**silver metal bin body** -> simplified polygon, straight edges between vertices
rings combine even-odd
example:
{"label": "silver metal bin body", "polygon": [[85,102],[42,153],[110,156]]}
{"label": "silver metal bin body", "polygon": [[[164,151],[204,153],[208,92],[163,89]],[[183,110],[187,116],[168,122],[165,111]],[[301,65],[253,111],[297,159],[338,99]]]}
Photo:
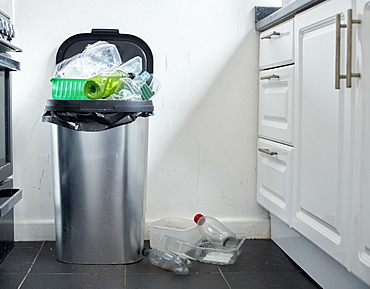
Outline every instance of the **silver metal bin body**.
{"label": "silver metal bin body", "polygon": [[55,214],[57,258],[61,262],[88,264],[126,264],[141,260],[141,251],[143,247],[144,233],[144,206],[147,170],[148,140],[148,118],[139,118],[132,123],[103,131],[95,132],[77,131],[60,126],[53,125],[52,129]]}

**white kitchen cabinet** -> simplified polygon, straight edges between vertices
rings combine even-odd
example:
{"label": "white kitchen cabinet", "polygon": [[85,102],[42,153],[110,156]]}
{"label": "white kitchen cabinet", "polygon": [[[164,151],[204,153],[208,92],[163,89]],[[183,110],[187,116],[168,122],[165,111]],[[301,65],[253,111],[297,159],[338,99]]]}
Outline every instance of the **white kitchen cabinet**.
{"label": "white kitchen cabinet", "polygon": [[292,157],[293,147],[285,145],[275,142],[263,139],[259,139],[258,144],[258,150],[257,193],[257,202],[267,209],[273,214],[279,217],[283,221],[290,225],[291,197],[292,163]]}
{"label": "white kitchen cabinet", "polygon": [[361,24],[353,30],[355,35],[353,36],[354,46],[353,69],[361,73],[361,79],[352,83],[353,89],[352,101],[353,105],[354,120],[353,145],[353,163],[352,204],[351,223],[350,270],[368,284],[370,284],[370,80],[370,36],[369,32],[370,26],[370,0],[358,0],[354,9],[354,18],[361,20]]}
{"label": "white kitchen cabinet", "polygon": [[[351,179],[350,156],[352,111],[350,89],[345,87],[345,81],[341,79],[341,89],[335,89],[336,45],[336,15],[340,13],[341,23],[347,23],[347,10],[351,5],[351,0],[328,1],[321,4],[296,16],[295,21],[296,82],[295,109],[296,114],[295,123],[295,143],[296,157],[294,162],[292,227],[298,231],[334,258],[343,264],[348,263],[346,251],[349,243],[349,226],[351,193],[350,189]],[[345,49],[346,29],[340,29],[341,40],[340,73],[344,74],[346,57]]]}
{"label": "white kitchen cabinet", "polygon": [[[325,288],[370,288],[370,32],[370,0],[327,0],[298,14],[294,18],[280,24],[279,27],[294,27],[292,38],[295,48],[285,47],[292,58],[268,56],[265,47],[270,46],[272,54],[280,55],[272,46],[273,42],[261,44],[260,48],[260,79],[260,102],[257,185],[257,201],[271,213],[271,229],[272,239],[312,277]],[[261,33],[261,37],[277,30],[277,26]],[[283,80],[282,71],[291,76]],[[283,124],[292,129],[289,133]]]}
{"label": "white kitchen cabinet", "polygon": [[258,129],[260,138],[261,137],[269,139],[289,145],[293,145],[293,106],[294,84],[294,65],[290,65],[284,67],[276,68],[260,72],[259,97],[259,125]]}
{"label": "white kitchen cabinet", "polygon": [[[343,0],[325,2],[295,17],[296,86],[295,155],[293,181],[293,202],[292,227],[330,255],[370,286],[370,186],[368,185],[370,177],[370,107],[369,102],[370,88],[369,84],[370,76],[368,65],[370,61],[370,40],[368,31],[370,27],[370,1],[357,1],[355,6],[352,1]],[[337,42],[340,49],[335,49]],[[341,55],[336,57],[339,50]],[[354,77],[345,77],[350,74]]]}

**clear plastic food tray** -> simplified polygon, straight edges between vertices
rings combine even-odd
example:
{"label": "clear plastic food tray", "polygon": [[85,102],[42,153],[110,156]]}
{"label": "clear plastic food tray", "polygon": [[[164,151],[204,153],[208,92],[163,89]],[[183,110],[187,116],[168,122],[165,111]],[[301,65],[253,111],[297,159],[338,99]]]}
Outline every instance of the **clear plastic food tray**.
{"label": "clear plastic food tray", "polygon": [[171,237],[168,237],[164,248],[172,252],[189,258],[195,260],[197,260],[204,263],[208,263],[222,265],[229,265],[234,264],[237,258],[242,252],[242,246],[245,240],[246,239],[242,239],[239,243],[237,247],[229,250],[226,249],[224,250],[211,247],[210,243],[206,242],[201,244],[200,246],[194,245],[182,240]]}
{"label": "clear plastic food tray", "polygon": [[149,224],[150,242],[150,246],[153,248],[165,249],[165,245],[168,237],[172,237],[186,242],[193,245],[199,245],[202,239],[202,236],[199,231],[196,224],[192,220],[188,219],[172,217],[166,217],[168,218],[163,218]]}
{"label": "clear plastic food tray", "polygon": [[50,80],[52,83],[52,97],[53,99],[62,100],[88,100],[90,99],[86,97],[84,93],[84,85],[86,81],[86,79],[77,79],[57,78],[53,78]]}

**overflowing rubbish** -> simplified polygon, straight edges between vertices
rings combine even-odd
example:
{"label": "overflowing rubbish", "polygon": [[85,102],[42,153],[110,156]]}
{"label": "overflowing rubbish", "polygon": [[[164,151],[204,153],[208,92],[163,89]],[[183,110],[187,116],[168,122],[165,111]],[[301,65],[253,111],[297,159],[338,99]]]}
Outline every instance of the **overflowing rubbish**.
{"label": "overflowing rubbish", "polygon": [[152,264],[165,270],[173,271],[175,273],[179,275],[185,275],[189,273],[189,268],[191,267],[191,263],[186,257],[180,256],[176,254],[166,250],[156,249],[157,248],[150,249],[145,247],[142,252],[143,256],[148,257]]}
{"label": "overflowing rubbish", "polygon": [[56,65],[54,74],[54,78],[85,79],[97,75],[102,74],[108,70],[113,69],[121,64],[121,57],[119,52],[116,46],[105,41],[99,41],[95,43],[87,45],[83,51],[83,52],[77,54],[60,62]]}
{"label": "overflowing rubbish", "polygon": [[55,71],[52,80],[52,98],[60,100],[144,100],[148,100],[154,97],[159,91],[161,84],[154,75],[142,70],[142,60],[140,56],[134,57],[126,62],[122,63],[119,51],[116,46],[105,41],[99,41],[95,43],[87,45],[84,51],[70,58],[64,60],[56,65]]}
{"label": "overflowing rubbish", "polygon": [[196,260],[205,263],[221,265],[229,265],[234,264],[242,252],[242,246],[245,239],[239,241],[234,233],[216,219],[209,216],[205,216],[201,214],[194,215],[194,221],[180,218],[164,218],[149,224],[150,242],[151,247],[166,252],[170,252],[176,256],[187,259]]}

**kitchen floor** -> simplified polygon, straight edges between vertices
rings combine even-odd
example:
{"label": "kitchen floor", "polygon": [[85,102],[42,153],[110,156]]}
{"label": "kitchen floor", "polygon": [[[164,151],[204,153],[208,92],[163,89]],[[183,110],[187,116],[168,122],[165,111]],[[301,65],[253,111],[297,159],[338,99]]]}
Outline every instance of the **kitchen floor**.
{"label": "kitchen floor", "polygon": [[233,289],[288,288],[300,289],[321,288],[311,279],[270,240],[246,240],[243,246],[243,252],[234,265],[222,266],[213,265],[193,261],[188,275],[180,276],[153,266],[145,256],[139,263],[124,265],[77,265],[61,263],[56,260],[55,242],[17,242],[11,252],[0,266],[0,289],[34,289],[38,288],[61,289],[77,289],[88,288],[111,289],[125,288],[130,289],[144,289],[148,288],[155,289]]}

